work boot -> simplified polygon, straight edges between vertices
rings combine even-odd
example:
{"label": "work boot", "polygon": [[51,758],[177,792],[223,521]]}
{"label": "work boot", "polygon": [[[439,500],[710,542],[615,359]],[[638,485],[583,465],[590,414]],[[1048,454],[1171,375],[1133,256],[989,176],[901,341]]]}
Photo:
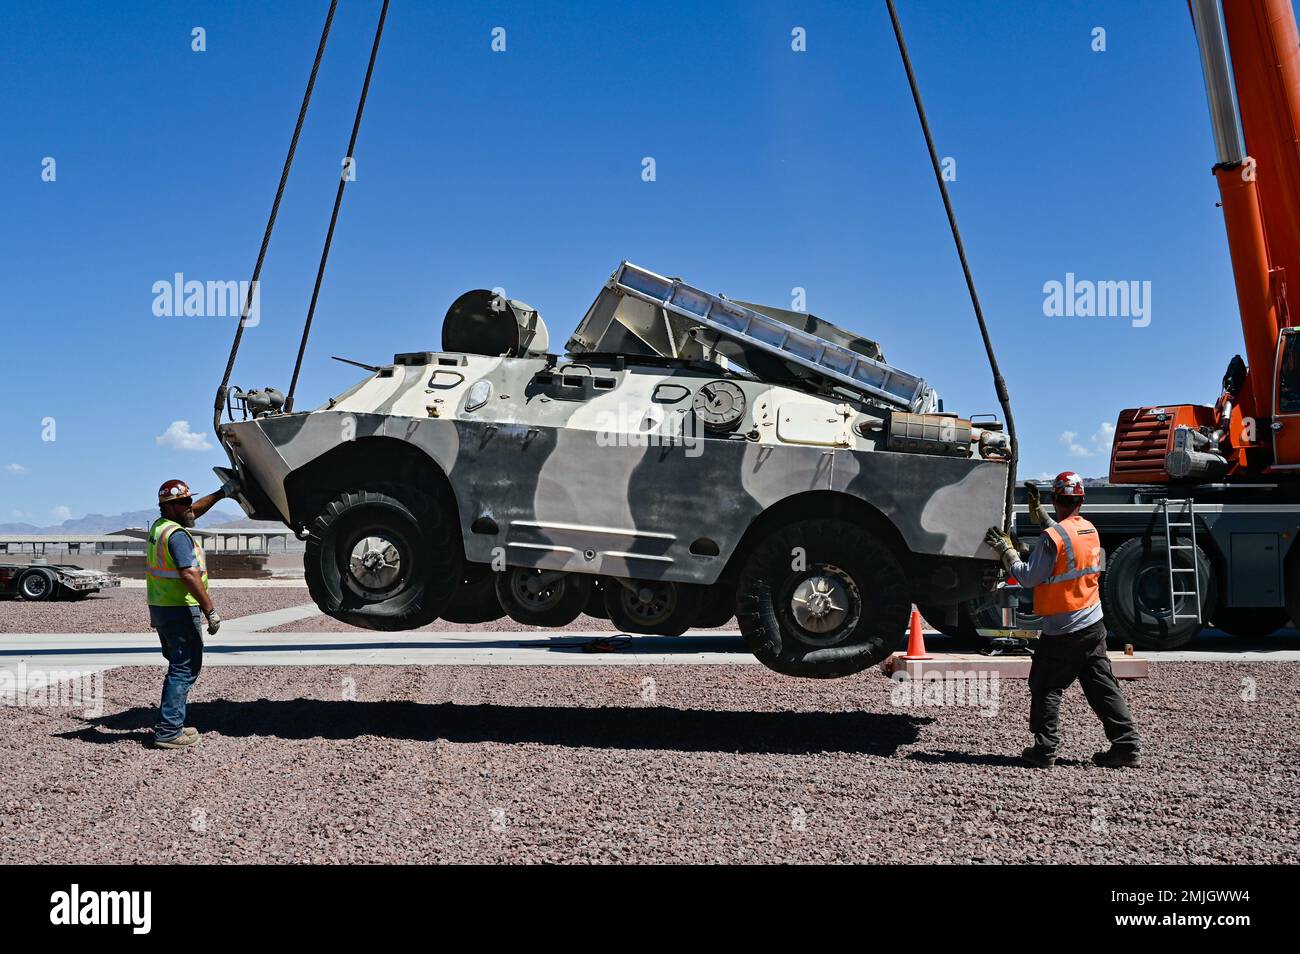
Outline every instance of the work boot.
{"label": "work boot", "polygon": [[154,743],[155,747],[172,749],[181,748],[186,748],[195,745],[199,739],[199,735],[196,729],[189,734],[183,730],[178,736],[169,739],[163,740],[155,738]]}
{"label": "work boot", "polygon": [[1093,762],[1098,766],[1111,768],[1118,767],[1135,767],[1139,765],[1139,756],[1137,751],[1129,749],[1121,749],[1113,747],[1106,751],[1095,753],[1092,758]]}
{"label": "work boot", "polygon": [[191,726],[186,726],[182,728],[182,734],[187,735],[196,736],[199,734],[197,729]]}
{"label": "work boot", "polygon": [[1055,764],[1056,758],[1054,754],[1047,753],[1035,746],[1031,746],[1023,750],[1021,758],[1031,766],[1038,768],[1047,768],[1051,767]]}

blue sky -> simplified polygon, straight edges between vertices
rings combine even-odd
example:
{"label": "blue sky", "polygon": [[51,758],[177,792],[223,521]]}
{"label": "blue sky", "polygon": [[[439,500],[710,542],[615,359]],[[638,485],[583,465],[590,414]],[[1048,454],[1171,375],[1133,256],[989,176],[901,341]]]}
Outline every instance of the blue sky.
{"label": "blue sky", "polygon": [[[539,308],[561,344],[621,258],[732,296],[789,307],[793,287],[806,288],[808,310],[880,341],[890,362],[928,377],[953,411],[982,413],[998,409],[883,3],[394,3],[391,8],[299,392],[299,407],[313,407],[357,377],[330,354],[383,363],[396,351],[437,350],[444,309],[464,289],[497,286]],[[178,272],[198,281],[248,279],[327,5],[323,3],[6,3],[0,13],[4,145],[0,153],[0,521],[57,522],[61,517],[148,507],[161,480],[178,475],[205,489],[222,456],[210,434],[211,404],[234,330],[231,318],[154,316],[152,284]],[[1153,0],[1075,3],[898,1],[940,152],[958,160],[952,193],[1021,429],[1023,473],[1107,470],[1094,439],[1123,407],[1160,402],[1213,402],[1226,361],[1243,347],[1212,166],[1214,156],[1196,48],[1186,7]],[[263,275],[260,324],[247,333],[234,383],[286,387],[380,3],[342,0]],[[1140,329],[1124,318],[1045,317],[1043,284],[1066,278],[1151,281],[1151,324]],[[185,420],[206,450],[158,438]],[[791,51],[792,28],[806,29],[807,52]],[[191,51],[193,27],[205,28],[207,51]],[[506,52],[490,50],[496,26],[506,29]],[[657,181],[641,180],[645,156],[655,157]],[[44,157],[56,159],[56,181],[41,181]],[[1106,29],[1106,51],[1092,51],[1094,27]],[[54,418],[56,440],[42,440],[45,419]]]}

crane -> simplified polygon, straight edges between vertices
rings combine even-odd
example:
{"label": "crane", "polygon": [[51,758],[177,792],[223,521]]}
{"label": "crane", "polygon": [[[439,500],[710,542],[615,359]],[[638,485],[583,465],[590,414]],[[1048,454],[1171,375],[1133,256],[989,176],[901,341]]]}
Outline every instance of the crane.
{"label": "crane", "polygon": [[1216,405],[1167,404],[1125,409],[1118,418],[1109,474],[1112,483],[1202,483],[1300,471],[1300,339],[1289,304],[1288,279],[1300,286],[1300,41],[1291,0],[1191,0],[1190,7],[1201,58],[1217,157],[1213,168],[1220,194],[1245,345],[1245,357],[1232,357]]}

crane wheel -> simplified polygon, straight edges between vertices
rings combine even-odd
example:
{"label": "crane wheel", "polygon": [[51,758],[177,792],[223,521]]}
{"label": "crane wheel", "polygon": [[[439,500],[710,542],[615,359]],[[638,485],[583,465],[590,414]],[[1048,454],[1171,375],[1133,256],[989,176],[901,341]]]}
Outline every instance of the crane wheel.
{"label": "crane wheel", "polygon": [[[1106,624],[1122,641],[1147,650],[1173,649],[1185,645],[1200,632],[1203,624],[1194,618],[1176,620],[1175,616],[1195,613],[1195,600],[1191,597],[1171,595],[1165,538],[1148,536],[1130,538],[1108,556],[1106,571],[1102,580],[1101,594]],[[1196,567],[1200,585],[1202,619],[1213,619],[1217,611],[1217,586],[1209,559],[1199,547],[1194,551],[1174,550],[1174,569]],[[1175,573],[1174,590],[1192,590],[1191,573]]]}

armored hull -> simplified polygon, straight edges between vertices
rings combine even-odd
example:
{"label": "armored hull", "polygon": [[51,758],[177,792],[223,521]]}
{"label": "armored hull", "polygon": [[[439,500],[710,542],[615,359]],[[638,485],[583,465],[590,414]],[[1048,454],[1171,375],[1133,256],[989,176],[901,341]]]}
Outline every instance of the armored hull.
{"label": "armored hull", "polygon": [[[629,323],[619,326],[621,353],[589,349],[567,354],[404,353],[325,405],[307,413],[265,413],[218,429],[244,490],[242,504],[253,517],[280,520],[308,536],[307,577],[323,611],[360,625],[408,629],[438,617],[491,616],[493,607],[525,622],[561,626],[582,610],[607,613],[622,630],[668,633],[737,615],[752,649],[773,668],[796,675],[843,675],[870,664],[894,647],[912,602],[949,605],[979,595],[997,566],[983,533],[1001,522],[1008,469],[989,433],[953,415],[928,414],[798,372],[768,381],[707,345],[665,356],[644,338],[628,344]],[[623,303],[598,299],[581,330],[597,311]],[[906,402],[924,400],[908,380]]]}

